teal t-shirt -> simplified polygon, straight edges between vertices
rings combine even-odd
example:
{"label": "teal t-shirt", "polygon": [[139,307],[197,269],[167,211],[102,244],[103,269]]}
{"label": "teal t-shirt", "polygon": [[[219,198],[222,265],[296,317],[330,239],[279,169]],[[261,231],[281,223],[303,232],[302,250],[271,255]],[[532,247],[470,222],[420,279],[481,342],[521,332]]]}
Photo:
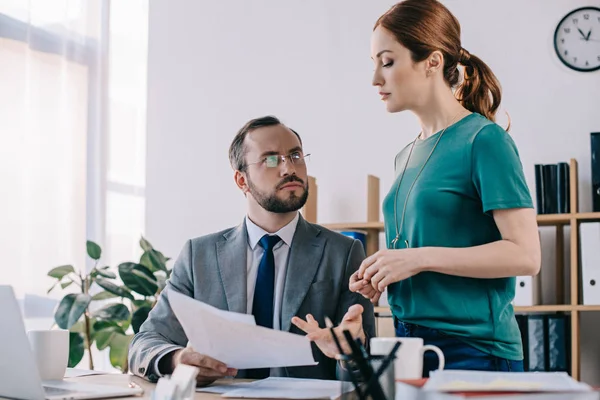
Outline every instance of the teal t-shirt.
{"label": "teal t-shirt", "polygon": [[[506,131],[480,114],[472,113],[447,128],[421,174],[415,178],[439,137],[439,132],[423,140],[417,140],[396,197],[396,191],[412,142],[397,155],[395,163],[396,179],[383,204],[387,248],[392,248],[391,242],[396,236],[396,219],[399,227],[408,189],[415,182],[406,204],[405,219],[396,248],[403,248],[405,238],[411,248],[424,247],[444,247],[463,248],[481,245],[500,240],[501,236],[492,215],[494,209],[533,208],[532,201],[516,146]],[[522,360],[523,354],[520,333],[511,303],[515,293],[516,278],[481,279],[461,277],[432,272],[423,272],[388,287],[389,302],[393,315],[400,320],[439,330],[462,339],[469,344],[491,355],[512,360]]]}

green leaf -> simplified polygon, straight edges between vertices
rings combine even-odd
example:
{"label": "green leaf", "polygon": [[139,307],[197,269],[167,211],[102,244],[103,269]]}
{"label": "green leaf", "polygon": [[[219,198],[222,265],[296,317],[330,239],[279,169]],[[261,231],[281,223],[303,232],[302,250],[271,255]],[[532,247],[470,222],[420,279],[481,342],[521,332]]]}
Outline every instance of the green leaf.
{"label": "green leaf", "polygon": [[103,277],[111,279],[115,279],[116,278],[116,274],[114,272],[103,269],[97,269],[97,274]]}
{"label": "green leaf", "polygon": [[127,364],[128,352],[128,347],[133,335],[124,335],[116,334],[112,339],[110,345],[110,349],[109,356],[111,364],[116,368],[118,368],[123,372],[127,372],[128,368]]}
{"label": "green leaf", "polygon": [[94,323],[93,328],[94,330],[98,332],[104,330],[110,330],[114,328],[118,328],[116,329],[123,334],[125,334],[121,327],[116,321],[104,320],[99,320]]}
{"label": "green leaf", "polygon": [[144,252],[140,259],[140,264],[145,266],[152,271],[167,271],[166,263],[167,261],[162,253],[153,249]]}
{"label": "green leaf", "polygon": [[106,320],[111,321],[123,321],[129,319],[130,315],[129,309],[123,304],[111,304],[104,307],[94,312],[94,317],[98,319]]}
{"label": "green leaf", "polygon": [[73,282],[74,281],[70,280],[66,282],[62,282],[61,284],[61,288],[64,289],[71,285]]}
{"label": "green leaf", "polygon": [[75,271],[73,266],[71,265],[65,265],[57,267],[56,267],[51,270],[48,272],[48,276],[61,280],[63,277],[70,273],[74,273]]}
{"label": "green leaf", "polygon": [[155,294],[158,288],[156,281],[156,277],[154,275],[149,269],[142,265],[129,262],[119,264],[119,275],[126,287],[133,291],[145,296],[150,296]]}
{"label": "green leaf", "polygon": [[150,314],[151,308],[146,306],[138,309],[133,313],[131,324],[133,329],[134,333],[138,333],[141,326],[146,320],[148,317],[149,312]]}
{"label": "green leaf", "polygon": [[144,300],[133,300],[133,304],[135,309],[137,309],[143,307],[152,307],[153,302],[152,301],[143,299]]}
{"label": "green leaf", "polygon": [[92,301],[96,301],[109,299],[118,297],[120,297],[115,294],[107,291],[103,291],[98,293],[92,297]]}
{"label": "green leaf", "polygon": [[95,260],[99,260],[101,256],[101,249],[99,245],[94,242],[88,240],[86,243],[87,251],[89,257]]}
{"label": "green leaf", "polygon": [[133,296],[126,288],[118,286],[112,282],[99,276],[96,280],[96,283],[107,291],[119,297],[124,297],[133,300],[134,298]]}
{"label": "green leaf", "polygon": [[68,367],[73,368],[77,366],[82,359],[84,354],[84,337],[80,333],[74,332],[69,332],[69,352]]}
{"label": "green leaf", "polygon": [[94,328],[96,332],[95,338],[96,342],[96,345],[99,350],[102,350],[109,346],[115,335],[125,335],[124,331],[116,322],[110,321],[99,321],[95,323]]}
{"label": "green leaf", "polygon": [[58,326],[63,329],[69,329],[76,323],[83,314],[91,301],[91,296],[84,294],[69,294],[62,299],[55,313],[55,320]]}
{"label": "green leaf", "polygon": [[141,248],[145,251],[147,251],[153,249],[153,246],[142,236],[139,243]]}

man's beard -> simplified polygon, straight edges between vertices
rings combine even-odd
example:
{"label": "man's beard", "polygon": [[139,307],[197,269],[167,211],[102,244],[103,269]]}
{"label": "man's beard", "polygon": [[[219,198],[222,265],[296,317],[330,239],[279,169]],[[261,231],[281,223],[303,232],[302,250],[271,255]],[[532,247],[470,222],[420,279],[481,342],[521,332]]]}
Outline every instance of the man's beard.
{"label": "man's beard", "polygon": [[[267,211],[275,213],[287,213],[296,211],[303,207],[307,200],[308,196],[308,186],[299,178],[293,175],[290,175],[277,185],[275,192],[269,193],[263,193],[255,186],[248,174],[247,179],[249,191],[260,206]],[[277,197],[277,192],[280,187],[291,182],[298,182],[303,184],[305,190],[301,196],[297,196],[294,192],[290,192],[290,196],[286,201]]]}

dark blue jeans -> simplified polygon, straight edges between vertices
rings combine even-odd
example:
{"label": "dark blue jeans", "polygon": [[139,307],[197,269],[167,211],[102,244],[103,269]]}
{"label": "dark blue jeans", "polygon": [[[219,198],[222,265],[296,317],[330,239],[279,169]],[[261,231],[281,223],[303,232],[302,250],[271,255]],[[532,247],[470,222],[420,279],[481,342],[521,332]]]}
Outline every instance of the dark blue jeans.
{"label": "dark blue jeans", "polygon": [[[492,371],[500,371],[523,372],[523,361],[515,361],[493,356],[474,348],[458,338],[449,335],[438,330],[402,322],[394,318],[394,323],[397,337],[418,337],[423,338],[425,344],[435,345],[441,349],[445,357],[445,369],[477,370]],[[437,356],[434,352],[428,351],[424,354],[423,373],[423,377],[429,377],[429,372],[438,369],[438,361]]]}

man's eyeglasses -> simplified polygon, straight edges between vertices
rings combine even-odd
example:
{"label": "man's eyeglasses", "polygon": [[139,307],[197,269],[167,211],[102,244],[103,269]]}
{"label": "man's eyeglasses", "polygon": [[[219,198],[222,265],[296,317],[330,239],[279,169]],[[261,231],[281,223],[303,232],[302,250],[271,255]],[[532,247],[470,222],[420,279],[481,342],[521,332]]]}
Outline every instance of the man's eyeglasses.
{"label": "man's eyeglasses", "polygon": [[252,165],[256,164],[263,165],[268,168],[275,168],[279,166],[283,162],[287,160],[291,161],[295,165],[304,165],[309,158],[311,154],[304,154],[298,151],[288,154],[290,155],[269,155],[256,162],[250,163],[249,162],[246,166]]}

